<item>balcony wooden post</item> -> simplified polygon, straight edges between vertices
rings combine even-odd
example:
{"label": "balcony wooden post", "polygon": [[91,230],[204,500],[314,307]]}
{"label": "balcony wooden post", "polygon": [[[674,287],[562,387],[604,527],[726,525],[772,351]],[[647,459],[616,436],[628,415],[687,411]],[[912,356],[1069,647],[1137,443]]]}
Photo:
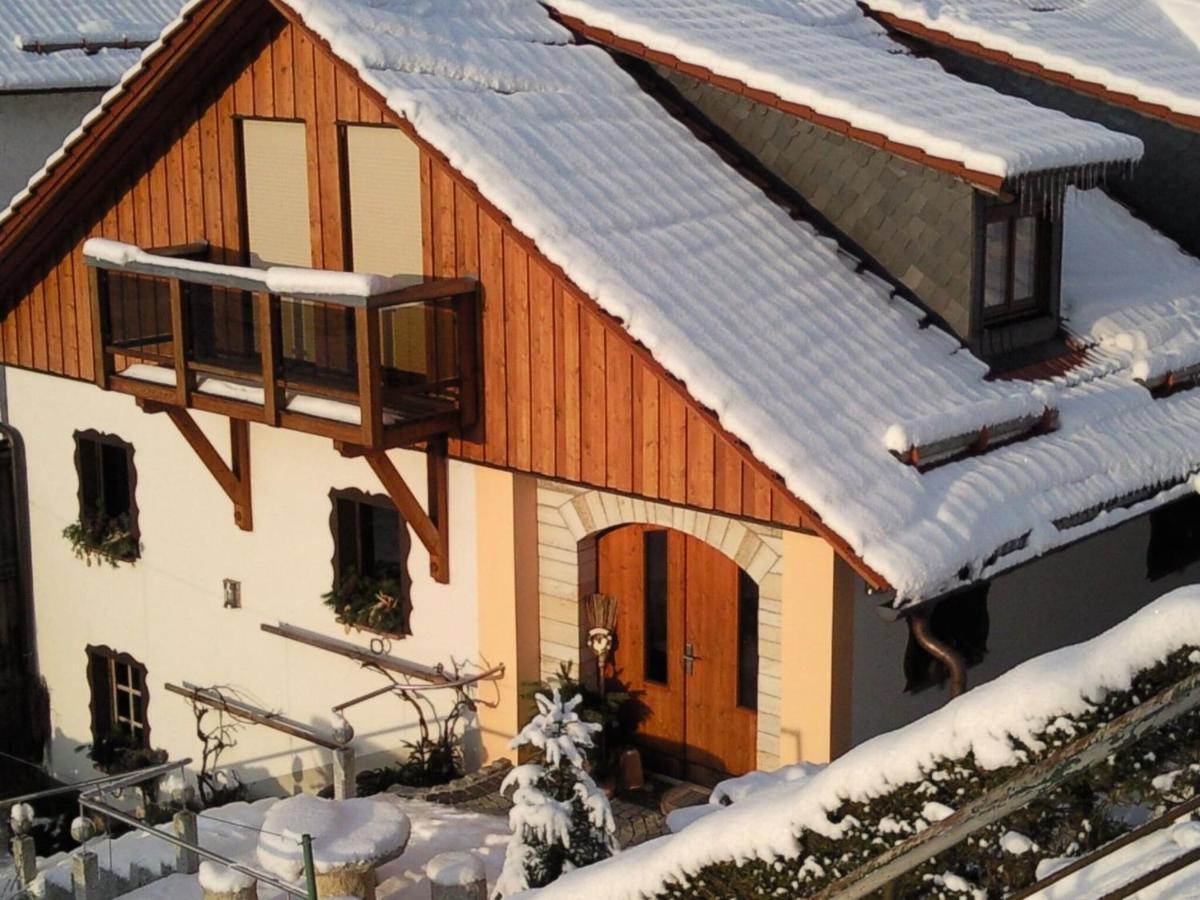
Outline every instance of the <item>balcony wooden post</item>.
{"label": "balcony wooden post", "polygon": [[179,405],[185,407],[190,404],[191,395],[196,385],[195,373],[189,370],[187,359],[188,337],[188,320],[184,306],[183,285],[179,279],[172,279],[168,281],[174,364],[176,383],[176,400]]}
{"label": "balcony wooden post", "polygon": [[426,448],[428,513],[437,535],[436,551],[431,553],[431,575],[439,583],[449,583],[449,513],[448,456],[447,439],[445,435],[438,435],[429,440]]}
{"label": "balcony wooden post", "polygon": [[460,382],[460,412],[462,424],[468,427],[474,425],[478,418],[479,372],[478,341],[480,291],[478,286],[472,293],[460,295],[455,303],[456,316],[459,374]]}
{"label": "balcony wooden post", "polygon": [[108,276],[106,272],[94,266],[89,266],[89,272],[94,370],[94,380],[97,386],[104,390],[110,390],[109,380],[112,373],[112,358],[106,349],[111,337],[111,320]]}
{"label": "balcony wooden post", "polygon": [[271,426],[278,426],[280,421],[279,413],[285,404],[282,390],[279,384],[279,362],[281,358],[281,321],[279,305],[275,297],[267,293],[256,293],[255,298],[257,312],[264,398],[264,421]]}
{"label": "balcony wooden post", "polygon": [[362,420],[362,443],[365,448],[380,449],[383,445],[383,432],[380,315],[377,311],[364,307],[358,307],[355,312],[359,398]]}

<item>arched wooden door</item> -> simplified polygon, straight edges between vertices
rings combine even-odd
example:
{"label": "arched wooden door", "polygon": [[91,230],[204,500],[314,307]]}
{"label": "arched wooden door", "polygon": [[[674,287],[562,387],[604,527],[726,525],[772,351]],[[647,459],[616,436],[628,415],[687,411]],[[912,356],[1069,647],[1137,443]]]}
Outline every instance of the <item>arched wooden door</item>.
{"label": "arched wooden door", "polygon": [[649,766],[662,773],[710,785],[729,775],[742,774],[756,767],[758,587],[734,562],[710,546],[681,532],[645,525],[629,525],[611,531],[598,539],[598,590],[618,598],[618,616],[613,678],[641,701],[643,718],[638,727],[638,740]]}

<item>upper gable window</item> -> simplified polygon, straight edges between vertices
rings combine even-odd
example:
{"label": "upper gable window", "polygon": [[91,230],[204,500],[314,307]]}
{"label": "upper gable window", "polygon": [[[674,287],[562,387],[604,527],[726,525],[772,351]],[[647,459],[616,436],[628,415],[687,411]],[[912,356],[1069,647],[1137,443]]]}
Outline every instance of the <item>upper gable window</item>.
{"label": "upper gable window", "polygon": [[[418,275],[424,273],[424,254],[419,147],[401,130],[393,127],[348,125],[343,128],[344,160],[344,195],[349,242],[348,255],[354,271],[382,275]],[[434,313],[428,306],[416,305],[385,310],[381,318],[382,363],[391,375],[424,378],[437,372],[439,363],[431,336],[437,332]]]}
{"label": "upper gable window", "polygon": [[305,124],[301,122],[247,119],[241,121],[242,174],[249,260],[252,266],[283,266],[312,267],[312,255],[308,181],[308,166]]}
{"label": "upper gable window", "polygon": [[1017,204],[992,208],[988,212],[985,251],[983,312],[986,323],[1043,314],[1049,309],[1050,222],[1042,216],[1022,214]]}

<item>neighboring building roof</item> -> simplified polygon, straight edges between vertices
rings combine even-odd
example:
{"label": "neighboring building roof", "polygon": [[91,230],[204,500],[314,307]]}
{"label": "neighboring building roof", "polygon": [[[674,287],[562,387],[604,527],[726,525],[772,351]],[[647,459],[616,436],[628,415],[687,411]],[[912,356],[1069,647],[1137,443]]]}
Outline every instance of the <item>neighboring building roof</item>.
{"label": "neighboring building roof", "polygon": [[[400,115],[404,117],[583,290],[611,314],[767,465],[867,564],[897,589],[899,602],[935,596],[969,578],[985,577],[1181,495],[1200,466],[1200,390],[1157,400],[1128,377],[1132,360],[1109,356],[1064,379],[1036,385],[988,381],[988,367],[845,257],[832,239],[795,220],[671,117],[598,47],[576,45],[535,0],[439,0],[433,5],[394,0],[296,0],[291,8]],[[916,442],[934,441],[1040,413],[1050,405],[1061,410],[1061,430],[922,472],[897,460],[887,444],[897,433]],[[1135,318],[1144,315],[1146,284],[1159,277],[1123,241],[1106,261],[1115,270],[1107,291]],[[1113,229],[1141,236],[1145,228],[1118,208],[1109,215]],[[1092,210],[1076,199],[1069,207],[1068,233]],[[0,247],[5,241],[4,221],[23,213],[28,193],[0,218]],[[138,79],[132,72],[104,100],[109,105]],[[1085,317],[1092,299],[1073,295],[1072,314]],[[1182,289],[1171,301],[1190,310],[1198,300]],[[49,165],[67,160],[78,133]],[[1082,250],[1068,243],[1068,272]],[[211,0],[193,0],[188,15]]]}
{"label": "neighboring building roof", "polygon": [[782,3],[777,0],[552,0],[551,5],[566,23],[603,42],[611,34],[629,51],[677,60],[736,90],[746,88],[767,94],[762,101],[921,162],[947,168],[968,180],[995,188],[1002,180],[1025,174],[1141,158],[1141,141],[948,75],[935,63],[907,55],[852,3],[836,0],[808,3]]}
{"label": "neighboring building roof", "polygon": [[1027,70],[1075,88],[1195,128],[1200,128],[1200,9],[1192,0],[989,0],[866,0],[866,5],[889,24],[923,38]]}
{"label": "neighboring building roof", "polygon": [[0,4],[0,93],[24,91],[98,89],[110,87],[137,60],[142,48],[156,38],[164,25],[179,13],[180,0],[13,0]]}

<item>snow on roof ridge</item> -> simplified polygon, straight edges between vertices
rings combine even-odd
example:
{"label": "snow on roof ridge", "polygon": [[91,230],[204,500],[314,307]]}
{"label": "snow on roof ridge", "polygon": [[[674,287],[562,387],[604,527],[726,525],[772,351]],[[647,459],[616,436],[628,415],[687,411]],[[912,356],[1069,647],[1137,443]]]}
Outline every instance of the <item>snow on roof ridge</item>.
{"label": "snow on roof ridge", "polygon": [[[1080,81],[1098,84],[1115,93],[1126,93],[1145,103],[1161,105],[1176,113],[1192,117],[1200,116],[1200,57],[1171,44],[1132,35],[1118,23],[1111,31],[1088,17],[1083,6],[1052,10],[1024,8],[1015,3],[980,0],[940,0],[864,0],[871,10],[891,15],[1013,57],[1068,74]],[[1132,15],[1150,4],[1126,3],[1125,13]],[[1104,8],[1098,6],[1096,18],[1106,19]]]}
{"label": "snow on roof ridge", "polygon": [[1100,163],[1115,163],[1141,159],[1144,147],[1139,139],[951,76],[934,63],[887,50],[785,18],[769,0],[552,0],[552,7],[560,13],[715,73],[823,115],[848,122],[855,128],[884,135],[889,141],[917,148],[930,156],[960,162],[969,170],[1006,177]]}
{"label": "snow on roof ridge", "polygon": [[1043,654],[968,692],[912,724],[866,741],[807,778],[775,784],[698,820],[679,833],[658,838],[606,860],[566,874],[544,888],[519,896],[532,900],[602,896],[610,900],[629,900],[658,894],[669,881],[686,882],[688,876],[712,863],[797,856],[797,836],[805,829],[836,839],[839,829],[827,816],[845,801],[868,801],[926,778],[941,760],[961,759],[972,752],[979,768],[993,771],[1023,761],[1013,742],[1037,747],[1036,737],[1059,718],[1086,714],[1105,693],[1130,689],[1134,676],[1187,647],[1200,646],[1200,586],[1189,586],[1168,593],[1092,640]]}

